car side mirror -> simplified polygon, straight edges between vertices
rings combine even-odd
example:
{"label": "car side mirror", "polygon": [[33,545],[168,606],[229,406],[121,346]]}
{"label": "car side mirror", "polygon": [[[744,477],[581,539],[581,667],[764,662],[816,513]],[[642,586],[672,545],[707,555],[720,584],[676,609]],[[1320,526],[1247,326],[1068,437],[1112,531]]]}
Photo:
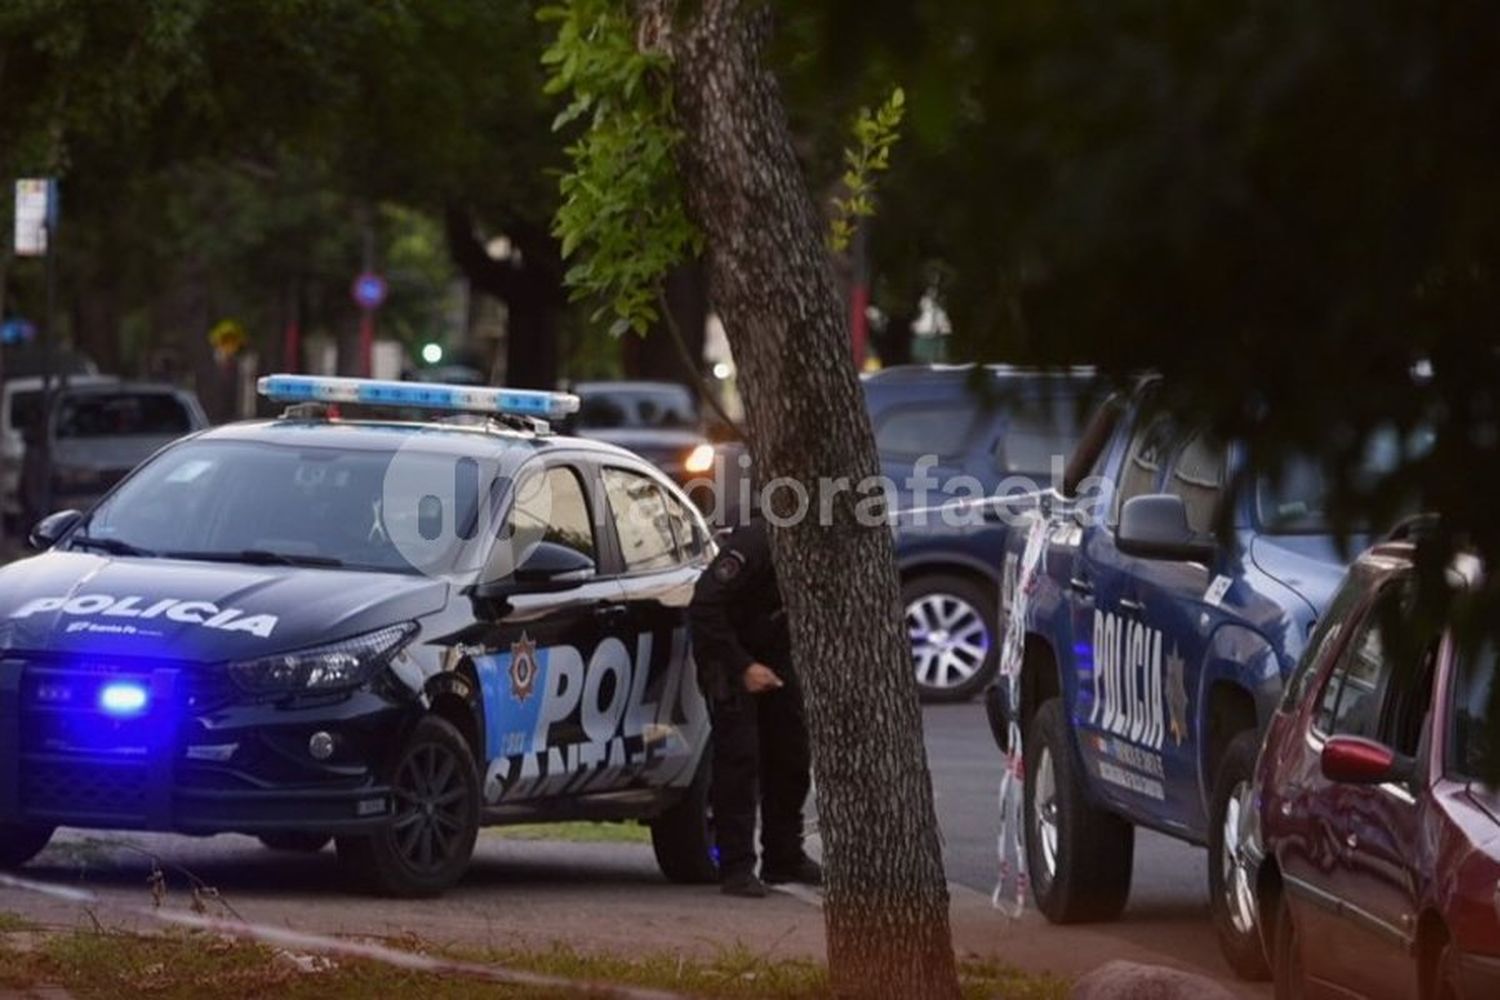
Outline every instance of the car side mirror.
{"label": "car side mirror", "polygon": [[597,568],[594,559],[568,546],[553,542],[543,541],[536,543],[509,577],[477,585],[473,592],[475,596],[483,598],[503,598],[526,592],[556,592],[566,590],[586,582],[595,575]]}
{"label": "car side mirror", "polygon": [[1364,738],[1349,736],[1333,736],[1326,741],[1320,755],[1321,770],[1325,778],[1334,782],[1357,785],[1376,785],[1388,782],[1405,783],[1413,777],[1415,770],[1413,759],[1396,753],[1393,749]]}
{"label": "car side mirror", "polygon": [[53,513],[36,523],[29,534],[28,543],[31,548],[38,551],[49,549],[54,545],[78,523],[82,516],[81,512],[70,509]]}
{"label": "car side mirror", "polygon": [[1170,493],[1139,496],[1126,500],[1115,533],[1116,546],[1123,554],[1150,559],[1211,563],[1218,550],[1211,536],[1199,535],[1190,529],[1184,500]]}

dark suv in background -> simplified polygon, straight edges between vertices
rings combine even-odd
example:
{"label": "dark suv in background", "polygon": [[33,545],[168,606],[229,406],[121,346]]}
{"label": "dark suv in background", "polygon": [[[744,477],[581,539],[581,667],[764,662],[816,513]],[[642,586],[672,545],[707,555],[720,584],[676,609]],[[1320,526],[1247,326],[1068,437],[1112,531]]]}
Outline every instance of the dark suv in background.
{"label": "dark suv in background", "polygon": [[983,688],[996,672],[1000,642],[997,626],[1000,577],[1010,510],[1034,501],[1027,495],[1049,487],[1074,449],[1095,385],[1094,373],[1083,369],[1043,372],[1006,366],[898,366],[864,377],[864,388],[884,474],[894,484],[897,557],[919,691],[925,700],[965,700]]}

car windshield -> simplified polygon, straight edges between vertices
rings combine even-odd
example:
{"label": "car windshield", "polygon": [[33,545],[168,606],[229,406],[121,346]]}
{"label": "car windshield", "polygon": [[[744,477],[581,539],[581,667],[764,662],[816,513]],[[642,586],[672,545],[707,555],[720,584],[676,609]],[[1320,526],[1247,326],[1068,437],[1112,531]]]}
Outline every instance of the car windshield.
{"label": "car windshield", "polygon": [[691,395],[683,388],[672,386],[656,387],[624,387],[605,390],[586,390],[582,392],[577,424],[579,428],[599,430],[622,429],[698,428],[699,420]]}
{"label": "car windshield", "polygon": [[[154,554],[236,562],[287,562],[389,572],[443,575],[460,572],[475,559],[479,475],[458,476],[462,458],[442,451],[316,448],[264,442],[194,440],[175,446],[145,465],[94,509],[74,547],[122,545]],[[464,477],[474,486],[466,491],[457,486]],[[491,484],[505,481],[490,474]]]}
{"label": "car windshield", "polygon": [[[1333,484],[1321,462],[1311,457],[1296,456],[1286,462],[1279,476],[1261,475],[1257,477],[1256,490],[1257,519],[1264,530],[1271,534],[1326,534],[1332,531],[1331,505]],[[1377,432],[1368,439],[1363,460],[1356,473],[1359,488],[1371,485],[1394,471],[1404,462],[1425,454],[1432,447],[1433,435],[1429,429],[1423,428],[1402,435],[1392,429]]]}
{"label": "car windshield", "polygon": [[186,408],[177,396],[164,392],[122,392],[94,393],[66,396],[60,401],[57,422],[57,438],[63,439],[99,438],[121,436],[175,436],[191,431],[191,420]]}
{"label": "car windshield", "polygon": [[1067,395],[1059,395],[1034,401],[1012,412],[1006,424],[1003,439],[999,444],[997,457],[1007,472],[1046,476],[1056,464],[1064,464],[1076,448],[1080,432],[1077,417],[1077,400]]}
{"label": "car windshield", "polygon": [[1473,779],[1481,775],[1495,773],[1491,736],[1494,721],[1500,714],[1500,702],[1495,684],[1496,666],[1496,646],[1488,641],[1476,652],[1463,656],[1454,678],[1452,698],[1452,719],[1449,733],[1447,754],[1449,771],[1457,777]]}

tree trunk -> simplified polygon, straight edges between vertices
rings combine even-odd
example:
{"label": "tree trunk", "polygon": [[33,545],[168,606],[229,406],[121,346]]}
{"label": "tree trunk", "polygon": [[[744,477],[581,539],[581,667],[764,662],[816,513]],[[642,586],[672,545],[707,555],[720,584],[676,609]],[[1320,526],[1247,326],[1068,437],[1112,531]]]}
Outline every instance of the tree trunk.
{"label": "tree trunk", "polygon": [[[666,278],[663,291],[666,309],[670,310],[683,342],[682,348],[676,344],[665,316],[643,337],[628,335],[621,339],[623,369],[627,378],[682,383],[696,396],[702,395],[704,373],[702,363],[708,308],[705,277],[699,261],[689,261],[676,267]],[[683,358],[684,351],[696,363],[690,370]]]}
{"label": "tree trunk", "polygon": [[507,308],[506,384],[517,388],[555,389],[558,376],[558,339],[559,315],[567,303],[562,283],[562,267],[556,242],[544,229],[514,221],[506,233],[519,253],[517,259],[497,260],[491,258],[475,233],[473,220],[465,210],[451,205],[445,213],[446,234],[451,258],[475,288],[500,300]]}
{"label": "tree trunk", "polygon": [[[673,0],[639,0],[641,44],[671,56],[675,107],[683,134],[680,165],[688,211],[706,237],[710,298],[722,318],[737,362],[760,484],[786,476],[810,489],[812,513],[789,518],[788,490],[776,491],[771,500],[773,556],[789,614],[795,661],[805,677],[820,821],[826,847],[826,919],[832,984],[841,995],[954,997],[958,992],[940,845],[889,527],[857,518],[857,485],[880,472],[860,385],[850,358],[847,319],[824,242],[825,227],[797,161],[779,89],[760,57],[770,34],[770,9],[760,0],[701,0],[678,11]],[[819,483],[844,483],[822,517]]]}

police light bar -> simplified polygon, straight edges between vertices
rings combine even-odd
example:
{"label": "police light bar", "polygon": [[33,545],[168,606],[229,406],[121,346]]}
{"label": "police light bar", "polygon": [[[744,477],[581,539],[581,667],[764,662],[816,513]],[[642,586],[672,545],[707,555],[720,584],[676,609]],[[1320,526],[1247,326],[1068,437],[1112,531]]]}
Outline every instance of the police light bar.
{"label": "police light bar", "polygon": [[461,412],[559,419],[577,412],[581,403],[576,395],[558,392],[335,377],[276,374],[259,378],[257,385],[259,394],[274,402],[352,404],[446,410]]}

